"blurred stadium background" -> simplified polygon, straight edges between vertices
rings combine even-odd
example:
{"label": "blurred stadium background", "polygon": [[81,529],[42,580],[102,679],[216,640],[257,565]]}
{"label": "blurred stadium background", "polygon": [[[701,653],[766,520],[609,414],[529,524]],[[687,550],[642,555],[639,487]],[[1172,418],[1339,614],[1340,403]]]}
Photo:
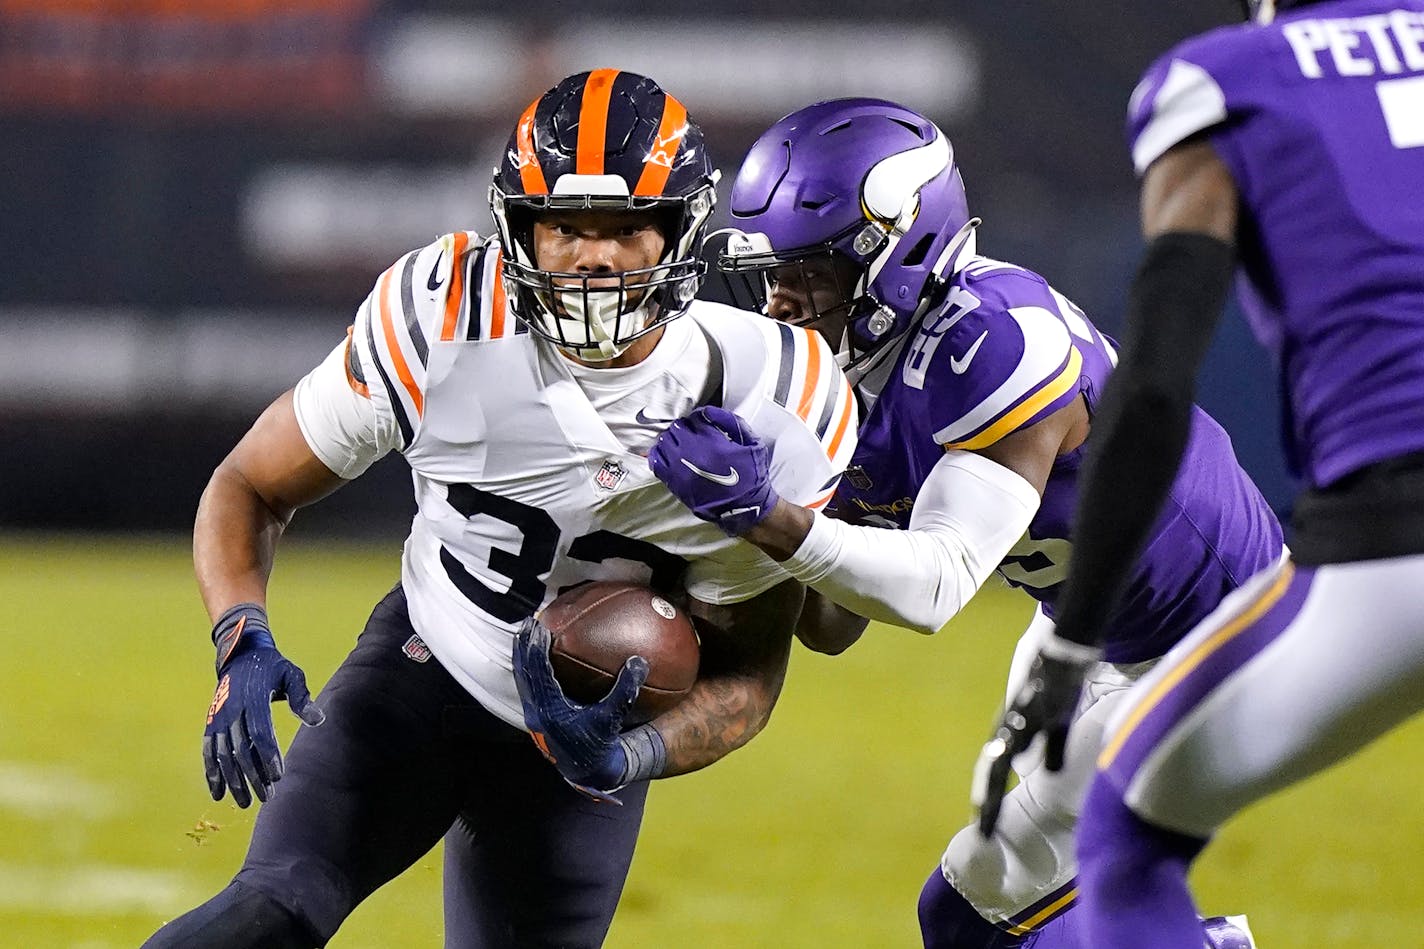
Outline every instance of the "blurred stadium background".
{"label": "blurred stadium background", "polygon": [[[1120,130],[1127,97],[1144,65],[1178,38],[1233,17],[1231,0],[1096,5],[1027,0],[1005,5],[797,0],[776,4],[682,0],[530,0],[513,7],[440,0],[0,0],[0,599],[0,944],[24,946],[126,947],[222,884],[240,861],[252,815],[207,800],[196,756],[209,655],[183,537],[208,474],[261,408],[331,349],[380,270],[403,251],[458,227],[486,231],[488,175],[521,107],[566,73],[609,64],[650,74],[690,106],[728,183],[752,138],[783,113],[818,98],[862,93],[894,98],[934,116],[954,140],[987,253],[1038,268],[1109,330],[1116,329],[1137,251],[1136,192]],[[800,653],[774,726],[750,748],[706,773],[660,784],[610,946],[911,946],[914,896],[950,833],[969,816],[965,792],[972,755],[988,727],[1025,602],[995,589],[938,638],[880,629],[838,660]],[[1263,806],[1226,832],[1198,874],[1209,909],[1250,912],[1265,947],[1424,945],[1416,879],[1424,872],[1424,819],[1412,804],[1424,765],[1424,732],[1415,724],[1344,768]],[[273,586],[273,617],[288,652],[320,683],[340,661],[371,604],[396,577],[397,552],[411,509],[404,463],[390,458],[353,486],[299,516]],[[1238,320],[1228,319],[1210,358],[1201,400],[1224,421],[1268,497],[1284,510],[1293,489],[1277,458],[1273,376]],[[360,909],[333,946],[426,946],[440,942],[437,853]]]}

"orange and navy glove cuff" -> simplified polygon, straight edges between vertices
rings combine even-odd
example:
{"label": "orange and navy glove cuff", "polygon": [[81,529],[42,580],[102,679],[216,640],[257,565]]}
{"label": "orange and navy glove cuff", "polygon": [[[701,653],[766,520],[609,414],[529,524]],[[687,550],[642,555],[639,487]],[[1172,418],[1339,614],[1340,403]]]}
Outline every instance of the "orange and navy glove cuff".
{"label": "orange and navy glove cuff", "polygon": [[254,603],[241,603],[230,608],[219,617],[212,630],[212,639],[216,648],[215,671],[220,678],[227,663],[239,652],[255,646],[275,647],[266,611],[261,605]]}

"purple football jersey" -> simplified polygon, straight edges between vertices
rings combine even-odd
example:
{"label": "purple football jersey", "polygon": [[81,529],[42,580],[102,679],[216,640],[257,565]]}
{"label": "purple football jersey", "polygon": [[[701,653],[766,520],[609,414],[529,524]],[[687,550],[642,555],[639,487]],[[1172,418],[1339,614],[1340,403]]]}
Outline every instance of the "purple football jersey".
{"label": "purple football jersey", "polygon": [[[868,404],[859,444],[832,504],[837,517],[906,529],[921,485],[947,449],[977,450],[1043,419],[1082,395],[1092,411],[1116,359],[1115,348],[1076,307],[1035,272],[983,257],[972,259],[954,278],[943,304],[930,310],[898,343],[896,350],[867,375],[860,386]],[[1111,662],[1136,662],[1163,654],[1241,582],[1280,557],[1281,529],[1263,498],[1235,460],[1226,433],[1198,409],[1184,464],[1122,603],[1110,622],[1105,654]],[[999,575],[1040,601],[1050,615],[1070,557],[1082,448],[1057,459],[1029,531],[998,567]]]}
{"label": "purple football jersey", "polygon": [[1128,122],[1134,162],[1140,174],[1169,147],[1204,132],[1236,181],[1242,200],[1239,297],[1255,334],[1276,356],[1282,377],[1288,460],[1312,486],[1322,487],[1371,462],[1424,449],[1424,0],[1340,0],[1287,10],[1268,27],[1249,24],[1212,31],[1180,45],[1150,67],[1132,98]]}

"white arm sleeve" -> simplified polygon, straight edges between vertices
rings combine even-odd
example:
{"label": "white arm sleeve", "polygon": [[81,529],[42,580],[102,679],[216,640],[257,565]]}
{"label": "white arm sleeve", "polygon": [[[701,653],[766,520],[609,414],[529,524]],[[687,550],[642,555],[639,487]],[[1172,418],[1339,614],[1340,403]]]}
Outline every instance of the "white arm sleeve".
{"label": "white arm sleeve", "polygon": [[325,465],[343,479],[351,480],[363,473],[372,463],[392,449],[400,447],[400,432],[388,416],[383,420],[370,398],[358,394],[350,385],[346,375],[347,347],[343,343],[296,385],[293,404],[299,426],[310,448]]}
{"label": "white arm sleeve", "polygon": [[794,576],[834,602],[862,616],[927,633],[936,632],[964,606],[1027,529],[1041,502],[1038,492],[1017,473],[976,453],[952,450],[935,465],[917,495],[909,528],[905,531],[851,525],[817,514],[806,540],[782,566]]}

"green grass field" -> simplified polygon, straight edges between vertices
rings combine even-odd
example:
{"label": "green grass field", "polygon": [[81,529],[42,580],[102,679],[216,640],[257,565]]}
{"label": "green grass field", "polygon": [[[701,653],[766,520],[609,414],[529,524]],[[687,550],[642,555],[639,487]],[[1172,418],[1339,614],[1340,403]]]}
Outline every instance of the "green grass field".
{"label": "green grass field", "polygon": [[[612,947],[886,947],[918,945],[913,905],[920,885],[951,833],[970,817],[967,794],[969,766],[994,717],[1004,668],[1029,604],[1008,590],[991,590],[936,638],[880,627],[841,658],[819,657],[798,648],[784,696],[768,730],[746,749],[704,772],[656,784],[629,884],[608,943]],[[210,801],[200,769],[201,721],[212,687],[211,652],[183,538],[90,539],[18,535],[0,539],[0,944],[19,947],[128,947],[225,884],[244,853],[253,814]],[[1424,723],[1416,721],[1341,767],[1251,810],[1223,833],[1199,866],[1195,881],[1204,910],[1248,913],[1265,949],[1424,946],[1424,800]],[[399,545],[321,545],[293,540],[279,558],[270,604],[279,643],[318,686],[346,653],[370,606],[396,579]],[[440,946],[439,855],[433,852],[361,907],[330,945],[341,948]],[[294,720],[282,712],[284,742]]]}

